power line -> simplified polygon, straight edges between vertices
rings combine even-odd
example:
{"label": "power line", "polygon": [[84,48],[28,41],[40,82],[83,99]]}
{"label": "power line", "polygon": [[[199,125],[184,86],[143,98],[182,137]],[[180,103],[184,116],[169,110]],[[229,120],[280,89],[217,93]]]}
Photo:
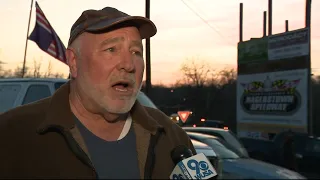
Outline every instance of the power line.
{"label": "power line", "polygon": [[206,24],[222,38],[222,39],[226,40],[228,44],[233,45],[235,44],[233,44],[227,40],[228,39],[224,37],[219,31],[220,30],[216,30],[218,29],[212,25],[202,17],[194,10],[183,0],[181,0],[183,4],[197,16]]}

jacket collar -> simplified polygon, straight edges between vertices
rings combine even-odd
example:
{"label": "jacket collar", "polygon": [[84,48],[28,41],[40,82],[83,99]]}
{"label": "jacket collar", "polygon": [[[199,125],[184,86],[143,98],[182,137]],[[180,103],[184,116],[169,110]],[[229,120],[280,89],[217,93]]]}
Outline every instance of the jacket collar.
{"label": "jacket collar", "polygon": [[[50,99],[50,104],[48,109],[44,120],[38,128],[38,132],[42,132],[43,133],[47,131],[52,127],[59,127],[65,130],[69,130],[76,126],[73,118],[73,114],[70,107],[69,100],[70,86],[70,82],[63,85],[54,93]],[[154,135],[158,129],[162,127],[153,117],[149,115],[145,108],[137,100],[130,112],[134,122],[139,124],[145,129]]]}

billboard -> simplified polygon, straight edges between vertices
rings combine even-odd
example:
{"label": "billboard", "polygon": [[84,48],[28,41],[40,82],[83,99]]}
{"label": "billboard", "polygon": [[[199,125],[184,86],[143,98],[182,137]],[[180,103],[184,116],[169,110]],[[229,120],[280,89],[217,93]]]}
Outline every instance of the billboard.
{"label": "billboard", "polygon": [[253,39],[244,43],[239,43],[238,48],[238,62],[239,64],[243,64],[255,62],[260,62],[267,61],[268,59],[268,39],[266,38],[262,38],[258,39]]}
{"label": "billboard", "polygon": [[309,93],[308,88],[310,67],[309,32],[309,28],[305,28],[296,30],[261,38],[255,38],[238,44],[238,69],[237,92],[237,132],[241,136],[246,133],[251,132],[277,133],[281,131],[290,129],[295,131],[304,132],[308,132],[308,101]]}
{"label": "billboard", "polygon": [[309,29],[307,28],[303,28],[305,29],[300,29],[295,31],[291,31],[284,33],[274,35],[269,37],[268,40],[268,60],[275,60],[292,58],[304,56],[308,56],[309,52]]}
{"label": "billboard", "polygon": [[238,77],[237,84],[237,121],[241,130],[248,131],[255,131],[272,132],[284,129],[294,129],[300,131],[306,131],[308,123],[307,118],[307,105],[308,93],[307,89],[308,73],[307,69],[299,69],[297,70],[283,71],[255,74],[254,76],[250,75],[242,75]]}

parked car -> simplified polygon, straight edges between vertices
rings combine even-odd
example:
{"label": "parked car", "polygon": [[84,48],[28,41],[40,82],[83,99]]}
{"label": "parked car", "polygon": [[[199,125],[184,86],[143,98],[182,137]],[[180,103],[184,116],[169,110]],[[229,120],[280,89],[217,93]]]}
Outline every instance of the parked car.
{"label": "parked car", "polygon": [[231,130],[218,128],[206,127],[183,127],[184,130],[188,132],[197,132],[211,135],[216,136],[221,138],[227,142],[232,146],[241,152],[243,156],[249,157],[247,150],[245,148],[235,135]]}
{"label": "parked car", "polygon": [[295,158],[296,158],[298,172],[309,178],[320,178],[319,166],[320,162],[320,137],[316,137],[310,136],[305,133],[292,132],[288,131],[283,132],[279,133],[274,137],[272,141],[267,141],[255,139],[245,138],[240,138],[240,139],[248,150],[250,157],[272,163],[281,166],[285,167],[284,157],[283,156],[283,147],[285,139],[289,135],[293,137],[294,143]]}
{"label": "parked car", "polygon": [[199,141],[208,145],[214,150],[218,157],[221,162],[222,173],[221,175],[222,179],[228,179],[237,177],[239,179],[307,179],[296,172],[275,165],[252,159],[253,158],[244,157],[229,144],[225,142],[225,141],[218,137],[206,134],[191,132],[187,132],[187,133],[191,139]]}
{"label": "parked car", "polygon": [[[9,79],[0,79],[0,113],[4,112],[15,107],[33,102],[34,102],[52,95],[60,86],[66,83],[68,79],[44,78],[19,78],[15,79],[15,78]],[[157,108],[154,104],[144,93],[140,91],[136,99],[143,105],[148,107]]]}
{"label": "parked car", "polygon": [[243,145],[247,151],[250,157],[255,159],[275,164],[273,157],[271,157],[274,152],[275,154],[275,147],[273,144],[273,142],[259,139],[248,138],[246,137],[243,137],[239,138],[239,140]]}
{"label": "parked car", "polygon": [[202,143],[202,142],[192,139],[191,140],[191,141],[197,153],[203,153],[208,159],[211,163],[215,169],[219,177],[220,174],[221,176],[221,165],[216,153],[215,152],[211,147],[206,144]]}
{"label": "parked car", "polygon": [[217,156],[216,154],[211,147],[206,144],[203,143],[199,141],[192,139],[191,140],[191,141],[197,153],[203,153],[209,158],[215,159]]}
{"label": "parked car", "polygon": [[198,127],[208,127],[219,128],[223,128],[221,129],[227,128],[227,127],[224,122],[219,120],[215,120],[205,119],[204,118],[202,119],[197,123],[195,123],[195,126]]}

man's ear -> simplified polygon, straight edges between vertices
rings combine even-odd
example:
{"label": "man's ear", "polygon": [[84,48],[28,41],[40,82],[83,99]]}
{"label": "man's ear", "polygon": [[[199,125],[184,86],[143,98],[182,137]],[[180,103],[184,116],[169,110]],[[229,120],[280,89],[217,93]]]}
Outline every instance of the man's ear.
{"label": "man's ear", "polygon": [[71,75],[71,79],[74,78],[78,77],[77,76],[77,66],[76,62],[77,64],[76,59],[77,57],[74,49],[70,48],[69,48],[67,49],[66,50],[66,55],[67,61],[70,71]]}

